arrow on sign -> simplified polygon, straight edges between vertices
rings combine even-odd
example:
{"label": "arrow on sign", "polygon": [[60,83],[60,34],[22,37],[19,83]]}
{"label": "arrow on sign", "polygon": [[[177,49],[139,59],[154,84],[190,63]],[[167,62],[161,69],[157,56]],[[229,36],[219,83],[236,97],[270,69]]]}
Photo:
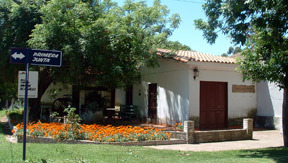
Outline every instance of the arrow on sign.
{"label": "arrow on sign", "polygon": [[24,55],[20,52],[19,55],[16,51],[13,55],[12,53],[12,57],[16,60],[18,58],[21,60],[22,59],[26,56]]}

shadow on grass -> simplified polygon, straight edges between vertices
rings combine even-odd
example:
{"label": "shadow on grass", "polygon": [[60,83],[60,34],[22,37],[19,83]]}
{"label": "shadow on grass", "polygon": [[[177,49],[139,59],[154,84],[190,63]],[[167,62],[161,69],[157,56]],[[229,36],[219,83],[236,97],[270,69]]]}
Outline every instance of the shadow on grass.
{"label": "shadow on grass", "polygon": [[12,135],[12,133],[9,127],[9,126],[8,122],[0,122],[0,134],[8,135]]}
{"label": "shadow on grass", "polygon": [[249,150],[245,151],[245,153],[239,155],[239,157],[244,158],[269,158],[278,163],[284,163],[288,162],[288,148],[280,147],[276,148],[261,149],[257,150]]}
{"label": "shadow on grass", "polygon": [[3,125],[0,121],[0,135],[2,135],[3,134],[4,136]]}

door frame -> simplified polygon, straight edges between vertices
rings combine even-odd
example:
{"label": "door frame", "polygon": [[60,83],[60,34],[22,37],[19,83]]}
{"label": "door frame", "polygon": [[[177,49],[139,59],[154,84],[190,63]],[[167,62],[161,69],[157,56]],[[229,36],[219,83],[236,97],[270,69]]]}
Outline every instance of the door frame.
{"label": "door frame", "polygon": [[[156,121],[153,123],[157,123],[158,116],[157,113],[158,109],[157,96],[158,92],[157,87],[158,87],[157,83],[152,83],[148,84],[148,112],[147,110],[148,115],[147,113],[148,119],[149,117],[152,123],[154,122],[152,121]],[[151,98],[150,94],[151,90],[151,87],[154,87],[156,95],[154,97],[156,98],[154,99],[156,103],[156,110],[154,116],[154,118],[151,118],[149,112],[150,114],[151,108],[150,110],[151,102]]]}

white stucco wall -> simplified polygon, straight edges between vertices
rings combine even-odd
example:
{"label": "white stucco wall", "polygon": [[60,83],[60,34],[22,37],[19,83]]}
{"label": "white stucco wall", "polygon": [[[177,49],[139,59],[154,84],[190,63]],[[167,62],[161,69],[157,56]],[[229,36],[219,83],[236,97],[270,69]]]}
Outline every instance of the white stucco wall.
{"label": "white stucco wall", "polygon": [[121,104],[125,105],[126,101],[126,93],[124,89],[122,88],[120,89],[115,89],[115,106],[120,106]]}
{"label": "white stucco wall", "polygon": [[71,98],[72,96],[72,87],[71,85],[67,85],[67,86],[59,83],[53,84],[55,83],[51,83],[49,87],[47,88],[45,92],[41,98],[41,103],[44,104],[51,104],[53,103],[55,99],[59,98],[63,98],[65,94],[66,95],[70,95]]}
{"label": "white stucco wall", "polygon": [[[229,64],[205,63],[192,63],[190,70],[190,79],[191,83],[190,94],[190,100],[191,104],[190,109],[190,117],[199,117],[200,105],[200,81],[227,82],[228,90],[228,119],[234,118],[238,118],[247,117],[248,112],[253,109],[256,109],[257,105],[257,90],[255,90],[255,93],[238,93],[232,92],[232,85],[250,85],[254,84],[250,81],[243,82],[240,74],[235,69],[238,65]],[[193,78],[194,73],[193,72],[194,67],[198,67],[199,73],[199,78],[198,76],[195,81]]]}
{"label": "white stucco wall", "polygon": [[258,97],[257,99],[258,103],[257,108],[258,108],[257,115],[260,116],[278,117],[282,117],[282,112],[283,94],[283,90],[279,90],[279,87],[273,83],[267,82],[261,82],[257,84]]}
{"label": "white stucco wall", "polygon": [[[148,113],[148,85],[152,83],[157,83],[157,105],[158,103],[157,109],[158,123],[163,124],[172,124],[176,122],[183,122],[184,120],[188,120],[189,110],[189,65],[170,60],[163,59],[159,59],[160,67],[153,69],[148,69],[146,68],[142,69],[142,82],[139,84],[134,86],[133,99],[133,103],[138,106],[141,111],[142,116],[147,117]],[[139,93],[141,94],[139,97]]]}
{"label": "white stucco wall", "polygon": [[[250,81],[243,82],[240,74],[235,69],[238,65],[228,64],[210,63],[196,62],[184,63],[173,61],[174,60],[159,59],[160,67],[155,69],[142,69],[142,82],[139,84],[134,86],[133,99],[133,103],[140,108],[142,116],[147,117],[148,109],[148,85],[151,83],[157,83],[157,101],[158,105],[157,110],[158,122],[165,124],[172,124],[176,122],[181,122],[195,117],[199,119],[200,99],[200,81],[207,81],[228,82],[228,119],[235,118],[240,118],[247,117],[247,114],[253,109],[257,109],[257,90],[253,93],[232,93],[232,85],[252,85],[254,84]],[[199,70],[199,76],[194,80],[193,78],[194,74],[193,70],[196,66]],[[139,91],[141,95],[139,97]]]}

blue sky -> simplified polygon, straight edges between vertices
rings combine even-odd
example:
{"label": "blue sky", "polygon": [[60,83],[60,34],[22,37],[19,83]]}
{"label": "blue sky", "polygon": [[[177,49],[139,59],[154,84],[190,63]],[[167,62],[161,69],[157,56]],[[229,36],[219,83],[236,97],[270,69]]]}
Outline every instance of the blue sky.
{"label": "blue sky", "polygon": [[[190,46],[192,50],[196,50],[197,51],[216,55],[220,55],[227,52],[229,47],[232,46],[230,39],[220,33],[219,34],[215,44],[211,45],[207,43],[207,41],[203,38],[202,34],[203,34],[201,30],[196,30],[194,24],[194,20],[199,18],[206,19],[205,13],[202,9],[202,5],[204,4],[205,0],[161,0],[161,4],[167,6],[171,14],[176,13],[180,15],[182,21],[179,28],[175,30],[173,34],[168,40],[174,41],[178,41],[183,44]],[[114,0],[121,6],[125,0]],[[145,0],[150,7],[153,3],[153,0]],[[134,0],[139,1],[141,0]]]}

